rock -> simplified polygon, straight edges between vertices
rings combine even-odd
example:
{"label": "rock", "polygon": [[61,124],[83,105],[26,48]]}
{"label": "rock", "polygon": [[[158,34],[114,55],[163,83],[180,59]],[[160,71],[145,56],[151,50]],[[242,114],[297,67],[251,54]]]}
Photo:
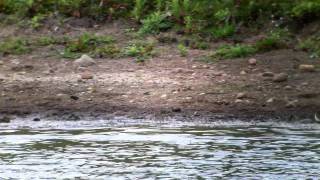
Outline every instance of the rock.
{"label": "rock", "polygon": [[182,112],[182,109],[177,107],[178,108],[172,108],[172,112],[178,113]]}
{"label": "rock", "polygon": [[292,86],[288,85],[283,88],[286,90],[292,90],[294,88]]}
{"label": "rock", "polygon": [[288,80],[288,74],[286,73],[280,73],[276,75],[275,75],[273,79],[273,82],[278,82],[276,83],[283,82],[284,82]]}
{"label": "rock", "polygon": [[167,94],[164,94],[160,97],[163,99],[167,98]]}
{"label": "rock", "polygon": [[266,102],[269,103],[269,104],[274,102],[276,100],[273,98],[268,99]]}
{"label": "rock", "polygon": [[39,122],[40,120],[40,118],[34,118],[33,121],[35,122]]}
{"label": "rock", "polygon": [[85,72],[81,74],[81,79],[87,80],[95,78],[94,77],[94,75],[89,72]]}
{"label": "rock", "polygon": [[3,65],[5,63],[2,61],[0,61],[0,65]]}
{"label": "rock", "polygon": [[239,99],[236,99],[235,102],[236,104],[241,103],[243,103],[243,100]]}
{"label": "rock", "polygon": [[80,97],[76,96],[73,95],[69,97],[73,100],[79,100],[79,98]]}
{"label": "rock", "polygon": [[4,117],[0,118],[0,123],[10,123],[11,119],[11,118],[7,116],[2,116]]}
{"label": "rock", "polygon": [[285,107],[288,108],[292,108],[297,107],[299,101],[298,100],[294,100],[292,101],[288,101]]}
{"label": "rock", "polygon": [[238,99],[243,99],[247,97],[247,94],[245,93],[238,93],[236,97]]}
{"label": "rock", "polygon": [[314,65],[311,65],[303,64],[299,66],[299,70],[303,72],[315,72],[315,68],[316,69]]}
{"label": "rock", "polygon": [[249,65],[255,66],[256,64],[257,66],[257,60],[254,58],[252,58],[248,60]]}
{"label": "rock", "polygon": [[273,77],[276,75],[272,72],[264,72],[263,74],[262,72],[262,77]]}
{"label": "rock", "polygon": [[243,70],[243,71],[240,72],[240,75],[246,75],[247,73],[247,72]]}
{"label": "rock", "polygon": [[87,67],[92,66],[96,64],[95,60],[94,60],[90,57],[87,55],[85,54],[83,55],[78,59],[74,61],[74,65],[81,67]]}

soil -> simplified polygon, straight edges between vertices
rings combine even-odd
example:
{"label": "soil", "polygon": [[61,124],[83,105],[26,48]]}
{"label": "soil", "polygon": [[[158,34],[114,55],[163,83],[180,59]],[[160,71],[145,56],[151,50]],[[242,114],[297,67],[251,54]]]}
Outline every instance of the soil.
{"label": "soil", "polygon": [[[157,56],[148,60],[143,64],[135,62],[134,58],[96,59],[97,64],[84,69],[78,68],[74,65],[73,60],[52,56],[52,52],[56,52],[60,47],[48,47],[38,48],[28,55],[18,55],[0,56],[0,114],[26,114],[46,112],[66,113],[79,112],[94,114],[101,113],[139,117],[150,115],[155,116],[174,116],[179,115],[188,117],[225,115],[240,117],[279,117],[283,120],[289,120],[295,118],[313,117],[315,113],[320,111],[320,72],[317,68],[315,72],[301,72],[298,66],[302,64],[311,64],[319,67],[320,63],[319,59],[310,59],[307,53],[291,49],[278,50],[256,55],[252,57],[218,61],[210,64],[195,59],[209,53],[213,50],[189,50],[188,57],[181,57],[177,49],[177,44],[163,44],[159,43],[156,48],[159,52]],[[132,26],[121,21],[97,26],[85,27],[67,24],[57,30],[53,25],[47,25],[39,30],[23,29],[16,26],[6,26],[1,28],[0,38],[11,36],[22,36],[30,38],[52,35],[57,36],[75,36],[85,32],[93,32],[99,34],[106,34],[114,36],[121,45],[130,40],[130,36],[126,36],[126,29]],[[275,82],[269,77],[262,76],[266,72],[272,72],[273,74],[284,73],[288,74],[288,79],[281,82]],[[249,58],[257,58],[257,64],[251,66],[248,62]],[[82,79],[83,73],[90,74],[88,78]],[[212,47],[217,46],[213,42]]]}

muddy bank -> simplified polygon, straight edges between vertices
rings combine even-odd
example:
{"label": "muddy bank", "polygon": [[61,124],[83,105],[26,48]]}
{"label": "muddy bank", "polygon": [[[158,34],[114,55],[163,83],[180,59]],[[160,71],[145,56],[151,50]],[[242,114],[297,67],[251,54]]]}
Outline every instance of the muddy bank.
{"label": "muddy bank", "polygon": [[[53,111],[57,114],[61,114],[79,112],[91,114],[105,114],[126,115],[138,117],[150,116],[163,117],[167,116],[204,117],[219,115],[242,117],[281,117],[280,119],[287,120],[303,118],[312,118],[316,112],[320,110],[320,64],[318,59],[310,59],[307,53],[290,49],[284,49],[256,55],[246,58],[219,61],[212,63],[200,62],[198,58],[209,53],[212,49],[204,50],[190,49],[187,57],[181,57],[175,44],[157,43],[158,55],[149,59],[143,63],[136,63],[134,58],[93,58],[94,62],[83,67],[72,60],[49,55],[59,47],[44,48],[40,47],[29,54],[21,55],[9,55],[1,56],[0,63],[0,113],[5,114],[26,114]],[[118,38],[119,43],[125,43],[131,38],[124,35],[125,28],[109,25],[93,29],[81,29],[69,32],[70,36],[89,31],[101,34],[107,34]],[[31,38],[37,36],[36,32],[24,34],[21,30],[11,31],[3,29],[1,37],[24,35]],[[313,70],[303,69],[300,65],[313,65]],[[46,35],[51,32],[42,30],[39,34]]]}

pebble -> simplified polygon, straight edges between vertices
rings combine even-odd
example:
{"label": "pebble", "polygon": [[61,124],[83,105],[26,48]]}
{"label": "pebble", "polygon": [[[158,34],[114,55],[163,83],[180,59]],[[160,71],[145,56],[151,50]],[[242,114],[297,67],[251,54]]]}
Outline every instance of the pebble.
{"label": "pebble", "polygon": [[280,74],[276,74],[273,79],[273,82],[278,82],[278,83],[287,81],[288,79],[288,74],[286,73],[278,73]]}
{"label": "pebble", "polygon": [[272,72],[265,72],[261,74],[263,75],[261,76],[266,77],[274,77],[276,75]]}
{"label": "pebble", "polygon": [[85,72],[81,74],[81,79],[86,79],[84,80],[93,79],[94,78],[93,74],[92,74],[89,72]]}
{"label": "pebble", "polygon": [[3,65],[5,63],[2,61],[0,61],[0,65]]}
{"label": "pebble", "polygon": [[283,88],[286,90],[292,90],[294,88],[292,86],[288,85]]}
{"label": "pebble", "polygon": [[256,64],[257,66],[257,60],[254,58],[250,58],[248,61],[249,65],[255,66]]}
{"label": "pebble", "polygon": [[243,99],[247,97],[247,94],[242,92],[243,93],[238,93],[236,97],[238,99]]}
{"label": "pebble", "polygon": [[315,68],[316,69],[314,65],[311,65],[303,64],[299,66],[299,70],[303,72],[315,72]]}
{"label": "pebble", "polygon": [[40,118],[34,118],[33,121],[38,122],[40,121]]}
{"label": "pebble", "polygon": [[247,73],[247,72],[243,70],[243,71],[240,72],[240,75],[246,75]]}
{"label": "pebble", "polygon": [[274,102],[274,98],[271,98],[266,101],[268,103],[273,103]]}
{"label": "pebble", "polygon": [[92,66],[96,64],[95,60],[94,60],[89,56],[85,54],[83,55],[78,59],[74,61],[74,64],[80,67],[87,67]]}
{"label": "pebble", "polygon": [[288,101],[285,107],[288,108],[292,108],[297,107],[299,101],[298,100],[294,100],[292,101]]}

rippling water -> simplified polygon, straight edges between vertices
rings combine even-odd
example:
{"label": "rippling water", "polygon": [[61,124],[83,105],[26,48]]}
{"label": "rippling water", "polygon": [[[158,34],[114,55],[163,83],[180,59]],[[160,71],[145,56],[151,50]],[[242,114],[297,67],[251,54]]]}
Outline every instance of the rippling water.
{"label": "rippling water", "polygon": [[320,126],[311,124],[307,125],[275,124],[225,123],[198,125],[196,123],[135,121],[123,120],[115,121],[90,121],[68,122],[54,121],[46,122],[16,121],[10,124],[0,124],[0,179],[111,179],[218,179],[222,177],[229,179],[303,179],[320,177]]}

